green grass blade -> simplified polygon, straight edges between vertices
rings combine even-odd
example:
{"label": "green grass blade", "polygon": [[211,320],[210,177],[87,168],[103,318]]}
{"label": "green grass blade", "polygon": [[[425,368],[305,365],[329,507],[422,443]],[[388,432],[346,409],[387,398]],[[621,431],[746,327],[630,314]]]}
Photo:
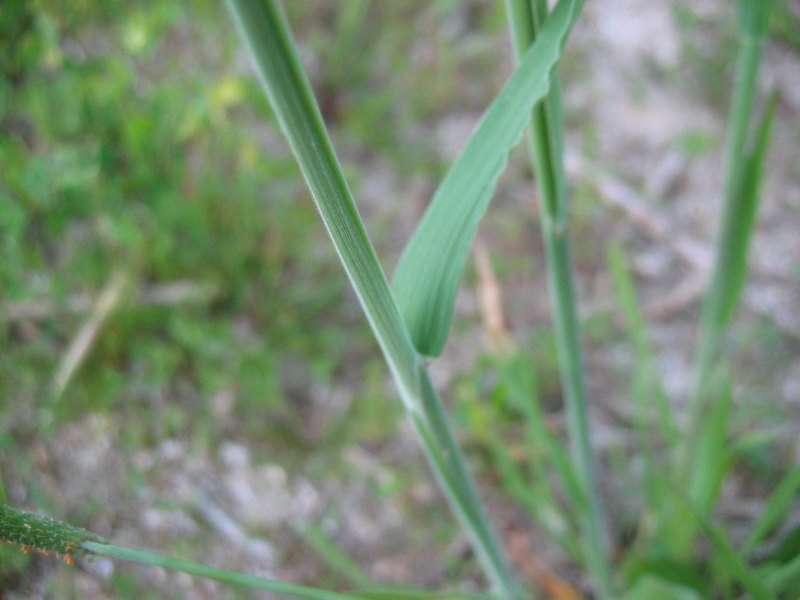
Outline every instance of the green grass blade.
{"label": "green grass blade", "polygon": [[432,592],[399,588],[358,589],[348,592],[336,592],[264,578],[212,567],[199,563],[166,556],[146,550],[133,549],[95,542],[84,542],[83,547],[87,552],[100,556],[129,561],[158,567],[216,581],[231,586],[263,590],[286,597],[296,598],[300,600],[377,600],[381,599],[408,600],[479,600],[486,597],[444,592]]}
{"label": "green grass blade", "polygon": [[313,548],[329,568],[351,584],[357,587],[366,588],[373,585],[373,581],[369,578],[355,561],[332,541],[319,526],[313,525],[302,530],[301,534],[306,543]]}
{"label": "green grass blade", "polygon": [[673,486],[668,488],[677,500],[685,518],[694,519],[699,527],[704,531],[716,552],[716,557],[724,568],[726,576],[731,576],[738,580],[753,600],[774,600],[774,596],[759,575],[734,548],[724,530],[716,525],[700,512],[694,504],[683,492],[681,486],[673,482]]}
{"label": "green grass blade", "polygon": [[553,540],[560,544],[565,551],[574,559],[580,559],[580,548],[575,542],[574,528],[559,504],[544,466],[543,461],[538,452],[531,452],[532,474],[530,480],[526,479],[524,471],[515,461],[508,449],[506,441],[490,427],[486,435],[486,443],[502,485],[513,499],[526,509],[531,516]]}
{"label": "green grass blade", "polygon": [[232,586],[263,590],[284,596],[304,600],[353,600],[353,595],[322,590],[211,567],[200,563],[164,556],[160,554],[143,550],[126,548],[113,545],[94,542],[85,542],[83,546],[85,550],[97,555],[149,565],[217,581]]}
{"label": "green grass blade", "polygon": [[323,122],[309,82],[298,57],[287,23],[275,0],[228,0],[228,4],[244,41],[251,51],[257,70],[282,129],[290,144],[319,212],[391,371],[402,399],[438,481],[471,541],[479,561],[493,587],[508,598],[517,597],[518,587],[507,560],[488,521],[460,451],[451,432],[441,402],[433,388],[422,360],[415,349],[393,297],[384,272],[366,232]]}
{"label": "green grass blade", "polygon": [[689,493],[696,507],[701,510],[703,515],[711,515],[726,473],[730,465],[730,452],[727,442],[730,420],[732,401],[732,390],[729,378],[725,376],[726,380],[715,400],[708,415],[703,434],[694,459],[697,466],[694,479],[690,482]]}
{"label": "green grass blade", "polygon": [[671,408],[656,370],[654,358],[647,333],[644,315],[638,300],[633,277],[626,263],[621,244],[617,242],[608,243],[607,260],[618,302],[622,310],[626,328],[635,355],[632,391],[635,409],[634,428],[643,463],[643,484],[648,510],[660,513],[664,503],[663,486],[667,483],[662,469],[657,466],[654,448],[660,437],[668,446],[672,446],[678,438],[678,431]]}
{"label": "green grass blade", "polygon": [[493,194],[495,185],[507,162],[509,152],[521,139],[531,111],[536,103],[546,96],[550,88],[551,72],[558,60],[568,34],[584,2],[576,0],[560,0],[536,42],[524,56],[503,89],[487,110],[460,157],[452,166],[436,192],[423,218],[400,258],[395,272],[393,285],[397,300],[415,346],[423,355],[436,356],[441,353],[451,327],[456,293],[465,268],[470,247]]}
{"label": "green grass blade", "polygon": [[727,234],[735,243],[722,243],[730,251],[724,262],[729,263],[730,278],[720,307],[719,326],[724,328],[730,323],[741,298],[747,273],[747,255],[754,228],[760,197],[760,191],[763,178],[763,169],[769,144],[777,103],[777,96],[773,94],[757,130],[752,150],[743,156],[743,166],[738,195],[738,218],[729,225],[731,232]]}
{"label": "green grass blade", "polygon": [[354,600],[501,600],[500,598],[479,594],[466,594],[455,592],[431,592],[401,588],[378,588],[367,590],[361,590],[357,591]]}
{"label": "green grass blade", "polygon": [[652,422],[653,408],[658,411],[658,424],[664,439],[670,446],[676,442],[679,434],[674,414],[656,370],[655,358],[648,335],[645,317],[639,301],[633,277],[627,265],[622,246],[616,242],[609,244],[608,263],[618,303],[622,309],[629,338],[636,351],[637,379],[642,381],[643,392],[642,396],[656,403],[655,407],[644,407],[643,417],[650,423]]}
{"label": "green grass blade", "polygon": [[[770,104],[757,134],[753,152],[747,153],[747,142],[757,90],[758,75],[767,20],[772,1],[739,0],[740,39],[736,78],[729,120],[725,164],[726,180],[721,230],[711,282],[703,303],[700,321],[700,337],[697,353],[697,379],[690,423],[696,426],[703,409],[701,392],[712,372],[722,338],[737,305],[747,269],[747,254],[754,224],[760,188],[761,176],[774,114],[774,99]],[[696,432],[690,436],[690,443]]]}
{"label": "green grass blade", "polygon": [[[598,595],[602,598],[614,598],[608,556],[608,535],[595,477],[594,459],[590,443],[587,399],[570,246],[567,228],[566,187],[563,162],[563,125],[558,78],[553,68],[549,74],[550,90],[542,102],[535,106],[531,115],[530,145],[542,209],[541,225],[548,265],[548,286],[554,313],[554,321],[562,388],[564,392],[572,463],[577,474],[585,509],[579,513],[586,565],[592,576]],[[506,0],[517,59],[528,48],[537,46],[559,8],[559,4],[548,17],[546,0]]]}
{"label": "green grass blade", "polygon": [[624,595],[623,600],[700,600],[702,596],[693,589],[668,581],[660,579],[651,575],[645,575],[637,582],[635,586]]}
{"label": "green grass blade", "polygon": [[762,38],[767,34],[769,25],[770,17],[776,0],[738,0],[738,24],[741,35],[758,39]]}
{"label": "green grass blade", "polygon": [[[228,4],[239,28],[254,57],[271,105],[290,144],[336,250],[393,372],[400,383],[412,382],[411,389],[403,390],[403,399],[411,402],[415,397],[417,356],[409,341],[401,318],[392,299],[385,276],[362,221],[326,130],[308,80],[296,54],[285,19],[274,0],[230,0]],[[412,402],[407,408],[418,412],[421,408]]]}
{"label": "green grass blade", "polygon": [[725,163],[726,180],[721,228],[711,280],[701,310],[696,358],[696,381],[690,405],[688,432],[678,450],[677,466],[682,476],[694,481],[700,477],[693,456],[704,434],[707,418],[708,391],[718,365],[722,340],[738,304],[746,275],[749,244],[755,224],[762,172],[775,110],[775,99],[771,101],[764,118],[756,133],[752,151],[748,152],[747,143],[757,91],[763,42],[773,1],[739,0],[739,48],[737,62],[737,72],[729,118]]}
{"label": "green grass blade", "polygon": [[[692,468],[685,484],[687,493],[699,515],[705,518],[710,517],[717,500],[726,473],[730,467],[732,460],[732,453],[727,441],[729,431],[732,402],[732,388],[729,374],[724,369],[719,368],[703,393],[713,401],[704,418],[703,427],[695,444],[692,456]],[[679,556],[687,556],[693,545],[699,522],[685,517],[679,506],[672,506],[669,524],[666,531],[672,548]]]}
{"label": "green grass blade", "polygon": [[508,386],[510,393],[516,404],[524,414],[528,445],[531,453],[531,462],[536,465],[540,447],[547,462],[556,474],[563,491],[572,509],[579,513],[586,510],[586,499],[581,492],[580,484],[565,447],[548,428],[545,416],[541,406],[535,372],[530,363],[531,357],[525,353],[509,358],[500,365],[500,377]]}
{"label": "green grass blade", "polygon": [[790,593],[795,592],[800,588],[800,556],[796,556],[795,558],[786,563],[778,565],[770,565],[771,568],[762,568],[758,571],[763,574],[765,584],[770,590],[774,594],[781,598],[791,598]]}
{"label": "green grass blade", "polygon": [[743,551],[745,555],[750,554],[760,542],[764,540],[771,532],[775,530],[786,517],[794,506],[797,497],[800,492],[800,467],[793,467],[785,476],[778,485],[767,501],[759,518],[753,527],[744,544]]}

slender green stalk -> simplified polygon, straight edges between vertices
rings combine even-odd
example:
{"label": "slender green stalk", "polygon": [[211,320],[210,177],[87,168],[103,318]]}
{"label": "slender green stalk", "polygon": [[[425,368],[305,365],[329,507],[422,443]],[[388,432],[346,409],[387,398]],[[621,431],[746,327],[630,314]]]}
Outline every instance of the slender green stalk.
{"label": "slender green stalk", "polygon": [[270,579],[212,567],[204,564],[170,557],[149,551],[96,542],[83,542],[82,549],[92,554],[149,565],[217,581],[227,585],[245,588],[264,590],[285,597],[297,598],[299,600],[376,600],[381,599],[406,600],[491,600],[482,596],[465,595],[460,593],[432,592],[399,588],[373,588],[369,586],[350,592],[337,592]]}
{"label": "slender green stalk", "polygon": [[[590,442],[586,392],[583,369],[569,241],[567,231],[565,184],[563,161],[563,127],[557,74],[553,72],[549,95],[535,107],[532,117],[530,141],[533,160],[542,207],[541,225],[547,255],[549,288],[554,312],[555,331],[562,384],[565,394],[571,453],[585,498],[585,506],[579,507],[587,564],[601,597],[611,597],[611,581],[607,553],[607,538],[604,519],[596,482],[593,455]],[[547,15],[546,0],[506,0],[516,54],[518,59],[533,42]]]}
{"label": "slender green stalk", "polygon": [[275,0],[227,0],[243,38],[249,47],[273,109],[290,144],[325,225],[389,366],[405,406],[433,469],[454,510],[468,534],[480,562],[493,587],[506,598],[518,597],[518,587],[507,560],[490,525],[448,424],[441,402],[432,386],[423,362],[414,348],[389,288],[386,277],[362,222],[325,127],[306,75],[298,58],[287,23]]}
{"label": "slender green stalk", "polygon": [[170,557],[146,550],[128,548],[97,542],[83,542],[82,549],[92,554],[149,565],[217,581],[227,585],[245,588],[264,590],[285,597],[297,598],[299,600],[375,600],[382,599],[405,600],[490,600],[480,596],[466,595],[458,593],[434,592],[389,588],[382,589],[366,586],[352,592],[337,592],[270,579],[212,567],[204,564]]}
{"label": "slender green stalk", "polygon": [[270,592],[304,600],[353,600],[353,596],[349,594],[338,593],[264,578],[207,566],[201,563],[164,556],[150,551],[121,547],[109,544],[93,542],[85,542],[82,547],[93,554],[106,557],[159,567],[217,581],[228,585],[265,590]]}
{"label": "slender green stalk", "polygon": [[[764,31],[747,25],[746,6],[763,0],[740,0],[741,24],[736,76],[730,113],[724,168],[726,175],[722,224],[712,279],[702,307],[700,323],[700,337],[697,352],[697,374],[694,413],[703,412],[702,389],[708,381],[717,357],[722,337],[732,316],[731,295],[733,284],[740,276],[742,253],[746,251],[750,231],[742,232],[740,224],[746,211],[743,203],[748,200],[742,192],[746,147],[758,86],[758,73],[761,60]],[[769,5],[772,0],[764,0],[763,5]]]}
{"label": "slender green stalk", "polygon": [[[712,383],[721,366],[721,343],[738,305],[746,277],[748,248],[755,225],[762,168],[768,144],[774,110],[774,101],[767,111],[749,149],[748,144],[758,88],[758,76],[763,46],[773,0],[738,0],[739,46],[732,102],[729,115],[724,168],[726,177],[721,227],[711,281],[701,309],[698,344],[696,352],[696,378],[689,411],[688,431],[683,444],[678,448],[677,463],[678,474],[694,490],[702,487],[698,482],[705,477],[703,464],[693,460],[710,421],[707,417],[710,403],[714,400]],[[690,548],[694,530],[691,522],[682,520],[679,514],[674,516],[678,521],[672,529],[677,533],[675,551],[684,555]]]}

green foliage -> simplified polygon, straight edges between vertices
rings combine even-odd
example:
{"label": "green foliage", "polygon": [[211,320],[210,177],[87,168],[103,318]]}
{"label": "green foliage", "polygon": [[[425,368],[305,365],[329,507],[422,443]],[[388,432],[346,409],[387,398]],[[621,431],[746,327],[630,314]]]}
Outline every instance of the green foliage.
{"label": "green foliage", "polygon": [[[0,192],[1,287],[5,301],[29,302],[55,297],[58,306],[33,341],[13,344],[20,334],[16,323],[0,323],[0,341],[8,351],[0,363],[0,406],[9,398],[45,398],[48,372],[55,370],[56,348],[73,336],[81,321],[57,308],[72,295],[96,292],[115,269],[123,266],[133,273],[135,288],[181,281],[215,285],[219,291],[211,300],[214,310],[198,310],[190,303],[164,309],[126,302],[53,413],[61,422],[89,410],[112,410],[134,414],[154,396],[183,396],[181,430],[206,417],[205,400],[229,390],[242,400],[236,408],[262,413],[283,409],[279,377],[282,361],[291,355],[336,357],[342,341],[327,332],[321,319],[341,304],[343,285],[330,276],[333,260],[310,252],[318,232],[313,208],[297,202],[301,190],[288,157],[276,152],[263,156],[261,135],[237,115],[262,109],[256,88],[246,79],[225,69],[232,45],[224,38],[200,70],[194,58],[169,51],[169,35],[180,29],[192,38],[204,39],[207,9],[168,1],[144,9],[127,4],[10,2],[0,19],[3,43],[10,42],[0,67],[0,169],[4,174]],[[108,51],[101,51],[94,40],[83,53],[62,40],[79,39],[101,23]],[[270,329],[269,338],[254,340],[242,332],[253,324]],[[319,285],[286,285],[302,263],[305,277]],[[320,319],[319,336],[299,324]]]}
{"label": "green foliage", "polygon": [[794,467],[788,471],[778,484],[767,501],[759,518],[748,535],[743,547],[743,553],[747,555],[785,520],[795,503],[800,491],[800,467]]}
{"label": "green foliage", "polygon": [[650,576],[645,576],[630,591],[625,594],[624,600],[700,600],[701,596],[694,590]]}
{"label": "green foliage", "polygon": [[528,120],[527,115],[549,91],[551,72],[559,58],[567,36],[579,14],[582,2],[561,1],[534,45],[524,54],[514,74],[486,112],[464,151],[451,168],[435,194],[422,220],[399,260],[394,277],[394,290],[398,304],[417,350],[424,355],[437,356],[442,352],[451,326],[456,295],[478,224],[488,208],[496,183],[506,164],[508,153],[520,140]]}

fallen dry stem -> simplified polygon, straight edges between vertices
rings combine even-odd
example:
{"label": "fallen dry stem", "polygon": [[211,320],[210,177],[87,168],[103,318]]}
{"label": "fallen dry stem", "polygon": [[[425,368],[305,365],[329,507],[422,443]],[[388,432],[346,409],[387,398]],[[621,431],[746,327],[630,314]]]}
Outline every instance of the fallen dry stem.
{"label": "fallen dry stem", "polygon": [[[149,286],[134,291],[133,297],[122,306],[142,307],[147,306],[174,306],[184,304],[201,304],[213,301],[220,293],[219,287],[213,284],[186,280],[177,281]],[[63,302],[49,299],[13,302],[8,302],[0,306],[0,321],[12,322],[25,320],[38,321],[54,318],[67,314],[79,314],[91,311],[100,292],[83,292],[69,295]]]}
{"label": "fallen dry stem", "polygon": [[64,391],[96,340],[98,334],[114,310],[119,304],[123,296],[123,292],[128,282],[128,276],[119,271],[114,273],[102,291],[89,316],[82,324],[77,334],[72,340],[66,352],[62,357],[52,383],[53,394],[56,399],[60,398]]}

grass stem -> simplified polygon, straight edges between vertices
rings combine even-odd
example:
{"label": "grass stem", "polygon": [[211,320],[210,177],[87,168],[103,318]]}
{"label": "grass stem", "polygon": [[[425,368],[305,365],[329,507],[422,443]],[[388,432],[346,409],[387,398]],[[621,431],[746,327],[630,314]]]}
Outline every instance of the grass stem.
{"label": "grass stem", "polygon": [[[607,553],[607,537],[601,503],[597,489],[594,460],[590,441],[586,392],[574,287],[570,244],[567,232],[565,181],[563,161],[563,128],[558,78],[554,71],[548,96],[536,106],[532,114],[530,142],[542,210],[541,223],[548,264],[548,282],[554,313],[555,333],[562,385],[564,389],[571,454],[585,501],[578,508],[585,548],[585,559],[599,594],[606,598],[611,597],[611,581]],[[520,56],[533,42],[547,15],[547,3],[543,0],[506,0],[516,55]]]}
{"label": "grass stem", "polygon": [[[707,477],[707,465],[695,459],[703,438],[714,426],[713,407],[716,403],[715,395],[719,387],[713,384],[722,371],[721,352],[722,342],[739,302],[746,277],[748,249],[756,221],[762,167],[767,148],[774,110],[773,100],[755,134],[751,136],[754,108],[758,90],[758,74],[773,0],[738,0],[739,46],[736,64],[736,73],[729,116],[724,165],[726,177],[720,231],[711,281],[702,304],[695,361],[696,368],[694,388],[690,399],[688,429],[684,442],[678,449],[676,464],[678,475],[693,490],[703,489],[702,480]],[[680,556],[685,556],[691,549],[696,529],[691,522],[681,518],[679,512],[672,516],[674,521],[671,527],[673,550]],[[714,504],[704,507],[710,511]]]}

